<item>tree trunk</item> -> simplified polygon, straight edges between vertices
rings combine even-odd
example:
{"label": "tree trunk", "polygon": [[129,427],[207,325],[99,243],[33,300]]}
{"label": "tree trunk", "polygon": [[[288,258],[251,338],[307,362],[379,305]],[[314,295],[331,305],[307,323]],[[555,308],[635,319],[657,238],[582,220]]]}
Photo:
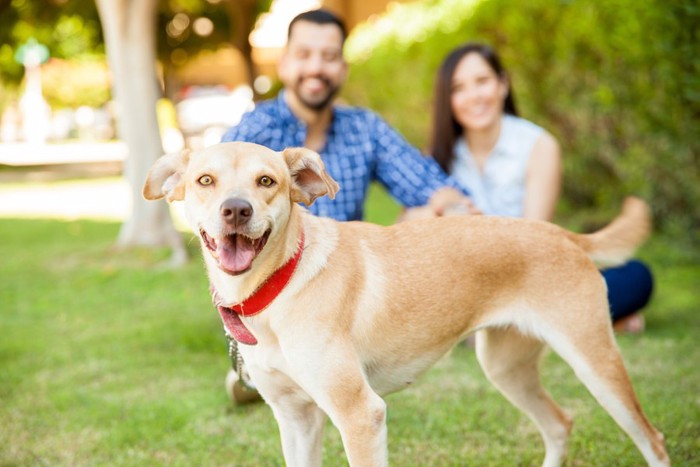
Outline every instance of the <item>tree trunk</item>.
{"label": "tree trunk", "polygon": [[131,188],[131,214],[122,225],[116,245],[123,248],[136,246],[159,247],[170,247],[173,251],[172,264],[181,264],[188,258],[181,236],[174,227],[166,201],[155,202],[143,200],[141,189],[147,173],[154,162],[163,152],[156,112],[156,103],[160,95],[156,70],[156,40],[155,31],[158,0],[96,0],[103,28],[108,60],[112,74],[112,86],[117,109],[117,122],[118,134],[128,147],[128,156],[125,162],[124,174]]}

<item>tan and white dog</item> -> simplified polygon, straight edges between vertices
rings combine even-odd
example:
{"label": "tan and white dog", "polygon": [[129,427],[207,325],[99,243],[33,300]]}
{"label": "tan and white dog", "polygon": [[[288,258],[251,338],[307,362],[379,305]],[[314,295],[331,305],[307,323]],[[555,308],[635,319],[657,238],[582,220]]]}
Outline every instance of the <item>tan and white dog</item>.
{"label": "tan and white dog", "polygon": [[588,235],[574,234],[549,223],[485,216],[463,216],[411,221],[387,227],[360,222],[342,223],[308,214],[298,203],[312,204],[318,196],[334,196],[339,186],[325,171],[319,154],[296,147],[278,153],[250,143],[222,143],[196,153],[162,156],[150,171],[143,192],[146,199],[184,200],[187,221],[199,236],[211,286],[232,312],[223,320],[242,343],[239,347],[253,381],[274,413],[280,429],[285,462],[291,466],[314,466],[322,463],[322,433],[326,415],[339,430],[351,466],[379,466],[388,464],[385,394],[407,387],[469,333],[477,332],[477,356],[487,376],[510,401],[533,419],[541,432],[546,449],[544,465],[553,466],[563,463],[572,422],[540,385],[537,360],[547,344],[569,364],[594,397],[632,439],[649,465],[669,465],[663,435],[648,422],[634,393],[612,333],[605,284],[595,264],[616,264],[627,258],[649,233],[648,206],[639,200],[628,199],[621,215],[601,231]]}

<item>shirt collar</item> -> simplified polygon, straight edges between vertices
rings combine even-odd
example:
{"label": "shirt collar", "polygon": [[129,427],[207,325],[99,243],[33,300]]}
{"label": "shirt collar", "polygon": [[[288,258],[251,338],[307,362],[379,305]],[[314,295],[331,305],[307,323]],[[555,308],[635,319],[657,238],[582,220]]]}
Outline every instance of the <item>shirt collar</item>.
{"label": "shirt collar", "polygon": [[508,142],[509,140],[508,135],[512,122],[515,117],[511,115],[507,114],[503,114],[501,121],[501,125],[500,132],[497,142],[492,151],[492,154],[508,154]]}
{"label": "shirt collar", "polygon": [[[287,102],[285,98],[287,91],[283,88],[277,95],[277,107],[279,115],[283,122],[288,123],[293,123],[306,129],[306,123],[296,116]],[[328,128],[328,133],[332,135],[338,113],[338,108],[334,105],[332,108],[331,124]]]}
{"label": "shirt collar", "polygon": [[276,97],[278,113],[281,118],[283,122],[292,122],[303,126],[303,122],[296,117],[287,103],[285,96],[286,92],[283,88],[278,94],[277,99]]}
{"label": "shirt collar", "polygon": [[[499,135],[495,145],[491,151],[490,155],[496,155],[506,153],[508,152],[507,141],[507,135],[511,122],[514,117],[505,113],[501,120],[501,126]],[[469,147],[466,143],[466,139],[462,134],[455,143],[454,151],[456,155],[463,157],[468,159],[472,157]]]}

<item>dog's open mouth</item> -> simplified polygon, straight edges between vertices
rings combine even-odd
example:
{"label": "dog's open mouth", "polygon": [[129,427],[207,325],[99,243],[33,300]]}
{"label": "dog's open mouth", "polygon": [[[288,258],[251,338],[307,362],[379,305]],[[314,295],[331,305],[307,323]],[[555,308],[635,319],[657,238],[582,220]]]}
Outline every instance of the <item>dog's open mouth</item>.
{"label": "dog's open mouth", "polygon": [[218,239],[216,239],[207,234],[204,230],[200,230],[200,234],[206,246],[218,263],[220,268],[229,274],[235,275],[240,274],[248,270],[251,266],[253,261],[262,250],[266,243],[270,234],[270,230],[266,231],[261,237],[254,239],[245,236],[241,234],[230,234]]}

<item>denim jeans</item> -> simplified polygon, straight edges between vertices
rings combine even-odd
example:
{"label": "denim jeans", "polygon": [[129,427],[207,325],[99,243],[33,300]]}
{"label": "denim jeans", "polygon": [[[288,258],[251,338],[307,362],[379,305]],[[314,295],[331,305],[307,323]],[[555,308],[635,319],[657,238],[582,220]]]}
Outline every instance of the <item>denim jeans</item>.
{"label": "denim jeans", "polygon": [[650,269],[642,262],[636,260],[632,260],[619,267],[605,269],[602,273],[608,288],[608,298],[610,305],[612,319],[614,321],[629,315],[643,308],[649,302],[653,289],[653,278]]}

